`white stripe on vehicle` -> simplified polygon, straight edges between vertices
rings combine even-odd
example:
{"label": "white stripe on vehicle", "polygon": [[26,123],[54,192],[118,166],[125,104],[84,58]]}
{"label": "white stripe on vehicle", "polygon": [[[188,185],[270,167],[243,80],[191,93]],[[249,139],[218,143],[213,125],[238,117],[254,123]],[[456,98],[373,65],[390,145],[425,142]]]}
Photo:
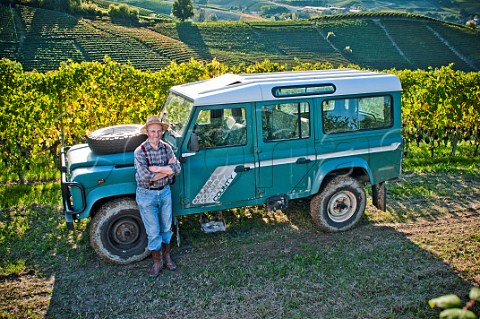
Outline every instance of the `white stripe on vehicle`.
{"label": "white stripe on vehicle", "polygon": [[375,153],[393,151],[397,149],[402,144],[400,143],[392,143],[391,145],[372,148],[361,149],[357,150],[350,150],[337,152],[318,155],[316,158],[318,160],[323,159],[327,159],[341,157],[353,156],[358,155]]}

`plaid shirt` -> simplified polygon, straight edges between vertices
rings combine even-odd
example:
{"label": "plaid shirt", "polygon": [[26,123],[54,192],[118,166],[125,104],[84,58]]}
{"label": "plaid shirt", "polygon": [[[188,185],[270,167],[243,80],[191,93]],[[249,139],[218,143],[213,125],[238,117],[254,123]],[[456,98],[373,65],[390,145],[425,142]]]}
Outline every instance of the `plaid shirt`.
{"label": "plaid shirt", "polygon": [[[156,188],[163,187],[169,183],[169,176],[153,182],[150,180],[158,173],[153,173],[148,170],[148,166],[169,166],[173,171],[175,176],[180,173],[180,164],[176,158],[170,145],[161,141],[158,149],[154,149],[147,140],[140,145],[134,152],[134,162],[136,170],[135,178],[138,186],[145,188],[155,187]],[[143,145],[148,156],[149,164],[142,148]]]}

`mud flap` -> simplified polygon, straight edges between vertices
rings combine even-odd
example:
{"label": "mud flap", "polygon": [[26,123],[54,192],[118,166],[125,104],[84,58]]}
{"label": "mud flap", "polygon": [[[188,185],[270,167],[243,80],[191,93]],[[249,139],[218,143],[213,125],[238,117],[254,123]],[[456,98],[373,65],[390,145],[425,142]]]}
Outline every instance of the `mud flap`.
{"label": "mud flap", "polygon": [[381,183],[373,185],[372,186],[372,202],[374,206],[383,211],[386,211],[386,195],[387,191],[386,189],[385,182],[381,182]]}

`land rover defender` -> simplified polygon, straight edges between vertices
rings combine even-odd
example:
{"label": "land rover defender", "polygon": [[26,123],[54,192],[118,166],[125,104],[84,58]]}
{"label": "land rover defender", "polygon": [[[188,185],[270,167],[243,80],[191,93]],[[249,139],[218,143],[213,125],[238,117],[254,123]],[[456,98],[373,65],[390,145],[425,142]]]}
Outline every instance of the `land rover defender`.
{"label": "land rover defender", "polygon": [[[386,210],[386,191],[385,182],[399,177],[401,173],[402,143],[401,128],[401,83],[395,75],[349,69],[251,74],[226,74],[216,78],[171,87],[159,114],[171,126],[162,139],[171,145],[182,166],[182,171],[171,186],[174,217],[212,212],[250,205],[265,205],[269,209],[286,209],[289,200],[309,197],[311,218],[322,230],[334,232],[348,230],[358,223],[366,207],[366,186],[372,187],[372,203],[381,210]],[[143,259],[148,255],[146,234],[135,201],[135,169],[133,163],[133,149],[147,137],[140,134],[139,125],[119,125],[98,130],[88,137],[88,143],[63,148],[61,153],[62,191],[65,218],[69,228],[73,230],[73,221],[91,217],[90,238],[92,246],[101,258],[111,263],[126,264]]]}

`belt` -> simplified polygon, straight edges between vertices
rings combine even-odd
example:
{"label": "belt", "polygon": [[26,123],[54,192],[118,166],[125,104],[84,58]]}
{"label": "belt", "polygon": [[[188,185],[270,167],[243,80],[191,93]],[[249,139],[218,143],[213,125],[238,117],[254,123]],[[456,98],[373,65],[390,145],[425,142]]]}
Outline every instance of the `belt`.
{"label": "belt", "polygon": [[162,190],[166,187],[164,186],[160,187],[148,187],[145,189],[152,190]]}

